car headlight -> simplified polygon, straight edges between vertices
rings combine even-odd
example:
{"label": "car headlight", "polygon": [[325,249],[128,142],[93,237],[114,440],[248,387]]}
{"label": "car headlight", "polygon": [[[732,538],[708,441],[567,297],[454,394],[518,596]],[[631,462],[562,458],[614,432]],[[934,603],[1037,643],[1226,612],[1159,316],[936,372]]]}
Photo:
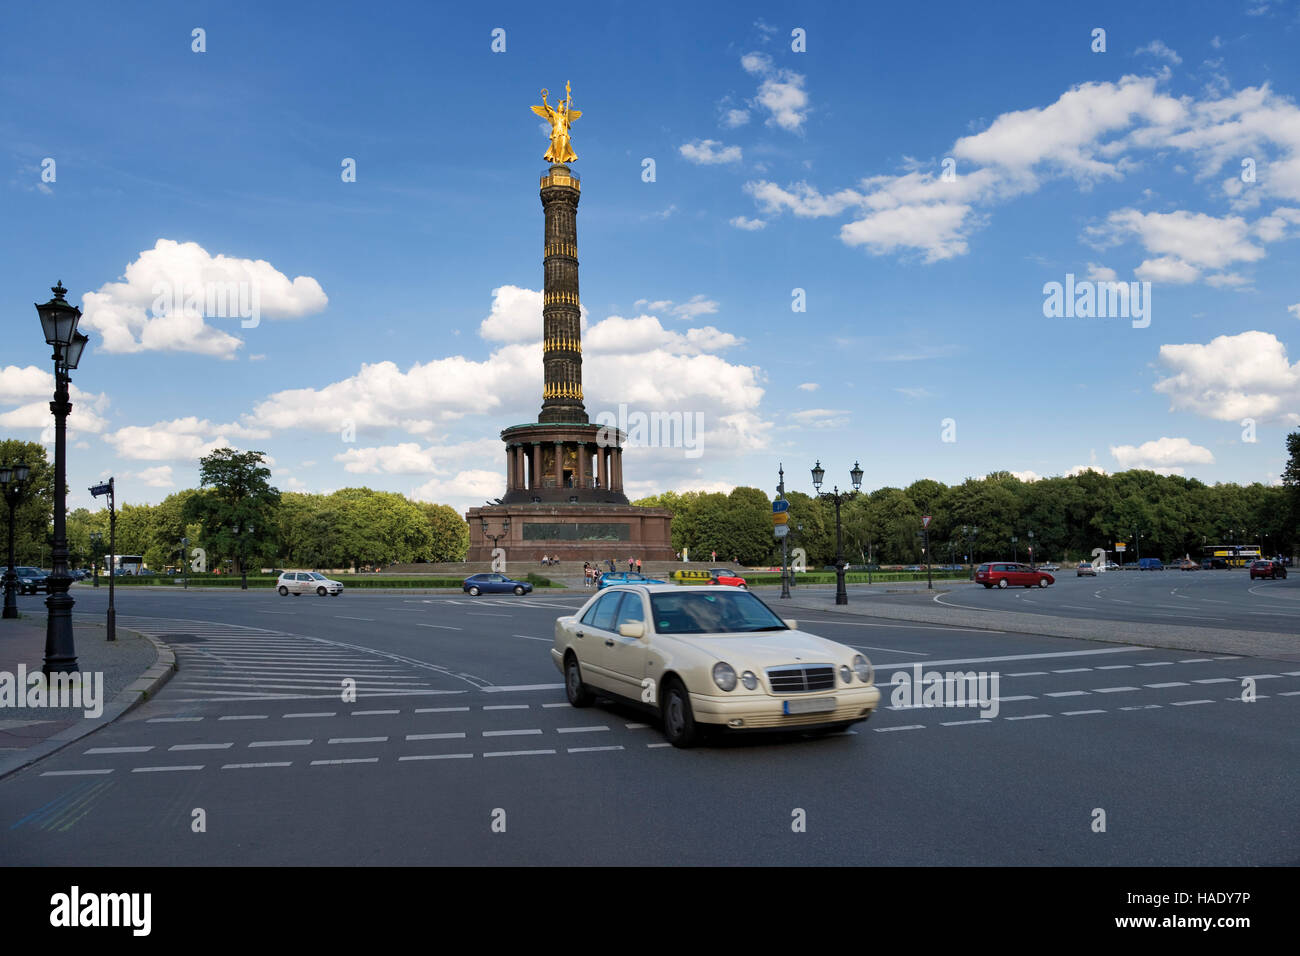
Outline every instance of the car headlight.
{"label": "car headlight", "polygon": [[759,682],[758,678],[753,671],[746,670],[741,676],[741,682],[745,688],[752,691],[758,687]]}
{"label": "car headlight", "polygon": [[868,659],[862,655],[855,655],[853,659],[853,668],[861,682],[865,683],[871,683],[874,675],[872,666]]}
{"label": "car headlight", "polygon": [[733,668],[725,662],[719,662],[712,668],[712,676],[715,683],[719,688],[725,691],[730,691],[734,689],[737,683],[737,677]]}
{"label": "car headlight", "polygon": [[853,672],[849,665],[846,664],[841,666],[839,670],[842,683],[849,684],[852,682]]}

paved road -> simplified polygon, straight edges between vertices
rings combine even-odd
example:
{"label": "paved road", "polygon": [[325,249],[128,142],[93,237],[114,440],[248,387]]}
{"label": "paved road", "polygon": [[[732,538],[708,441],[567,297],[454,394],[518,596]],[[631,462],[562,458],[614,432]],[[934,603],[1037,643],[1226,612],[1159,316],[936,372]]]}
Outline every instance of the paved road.
{"label": "paved road", "polygon": [[[1300,862],[1300,746],[1294,733],[1300,702],[1300,668],[1284,662],[874,620],[845,620],[805,610],[799,625],[866,650],[884,691],[893,673],[912,668],[991,671],[1000,675],[999,716],[990,720],[961,709],[884,709],[855,732],[817,740],[799,737],[740,738],[685,752],[670,748],[643,712],[610,704],[578,711],[568,706],[547,649],[554,618],[581,603],[584,595],[471,598],[350,593],[341,598],[284,598],[257,592],[119,593],[120,621],[158,635],[176,647],[181,670],[157,698],[79,744],[0,782],[0,860],[15,864],[843,863],[942,864],[1283,864]],[[79,589],[77,613],[98,613],[107,595]],[[342,681],[356,681],[356,701],[341,699]],[[1106,833],[1091,830],[1097,807],[1107,815]],[[1241,700],[1246,677],[1259,694],[1254,703]],[[206,832],[193,832],[194,810],[206,814]],[[797,810],[807,817],[806,833],[791,830]]]}

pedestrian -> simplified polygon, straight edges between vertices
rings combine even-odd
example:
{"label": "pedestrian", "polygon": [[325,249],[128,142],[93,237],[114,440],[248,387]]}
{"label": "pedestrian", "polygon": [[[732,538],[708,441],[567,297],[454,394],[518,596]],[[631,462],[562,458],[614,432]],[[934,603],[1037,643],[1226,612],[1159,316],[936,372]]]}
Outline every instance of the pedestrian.
{"label": "pedestrian", "polygon": [[714,549],[711,553],[711,561],[716,562],[717,558],[717,553]]}
{"label": "pedestrian", "polygon": [[636,572],[639,574],[642,570],[642,560],[638,557],[636,561]]}

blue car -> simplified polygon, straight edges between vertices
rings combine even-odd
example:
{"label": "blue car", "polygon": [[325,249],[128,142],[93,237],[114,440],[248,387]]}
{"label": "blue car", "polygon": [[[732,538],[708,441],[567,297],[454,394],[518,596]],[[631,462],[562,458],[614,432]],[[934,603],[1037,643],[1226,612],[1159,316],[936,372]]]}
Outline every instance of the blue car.
{"label": "blue car", "polygon": [[482,593],[511,593],[522,595],[530,592],[534,589],[532,583],[513,580],[500,573],[482,573],[469,576],[463,583],[463,591],[474,597]]}
{"label": "blue car", "polygon": [[602,589],[608,586],[623,584],[663,584],[668,582],[650,578],[636,572],[607,572],[601,576],[597,587]]}

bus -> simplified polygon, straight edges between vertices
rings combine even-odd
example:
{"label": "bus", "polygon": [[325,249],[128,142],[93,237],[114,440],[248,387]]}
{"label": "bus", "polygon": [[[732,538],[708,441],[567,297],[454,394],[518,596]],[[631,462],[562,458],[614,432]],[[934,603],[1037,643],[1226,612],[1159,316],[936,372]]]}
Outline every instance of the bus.
{"label": "bus", "polygon": [[142,555],[112,555],[111,560],[111,565],[114,574],[140,575],[145,570]]}
{"label": "bus", "polygon": [[1219,559],[1225,561],[1229,567],[1248,567],[1252,562],[1261,558],[1261,548],[1257,545],[1245,545],[1219,544],[1215,545],[1206,545],[1203,549],[1203,558],[1212,559]]}

